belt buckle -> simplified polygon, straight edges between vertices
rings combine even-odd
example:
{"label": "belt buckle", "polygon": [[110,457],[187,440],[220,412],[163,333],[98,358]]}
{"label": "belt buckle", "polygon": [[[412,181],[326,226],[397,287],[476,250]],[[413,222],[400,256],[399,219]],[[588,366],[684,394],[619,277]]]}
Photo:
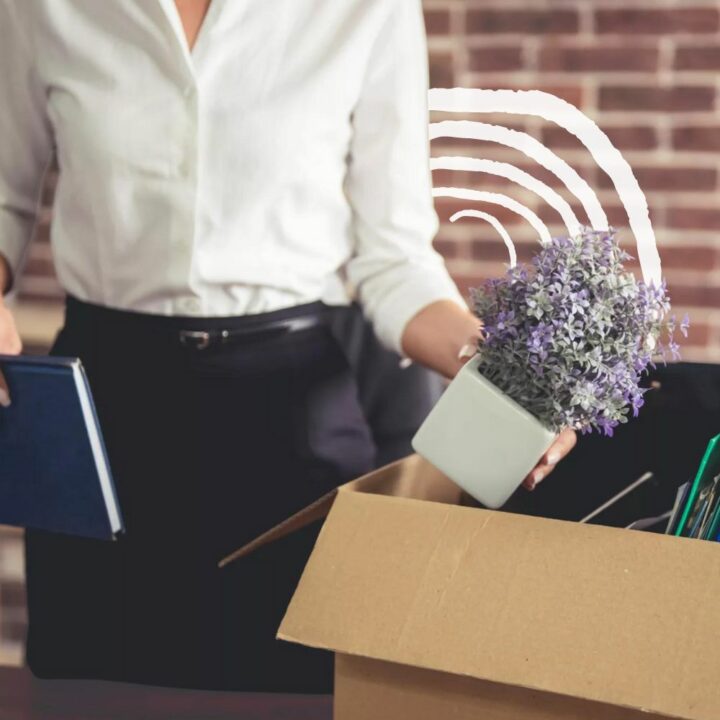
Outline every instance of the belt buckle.
{"label": "belt buckle", "polygon": [[187,347],[191,347],[197,350],[203,350],[210,346],[211,336],[209,332],[205,331],[180,330],[179,335],[181,344]]}

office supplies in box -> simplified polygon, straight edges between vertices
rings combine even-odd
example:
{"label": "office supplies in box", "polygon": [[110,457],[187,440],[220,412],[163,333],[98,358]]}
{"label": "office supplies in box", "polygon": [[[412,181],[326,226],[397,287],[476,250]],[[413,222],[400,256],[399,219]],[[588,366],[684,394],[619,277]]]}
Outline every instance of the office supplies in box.
{"label": "office supplies in box", "polygon": [[716,604],[720,591],[720,553],[717,545],[664,535],[540,518],[466,506],[454,484],[418,456],[411,456],[340,488],[223,561],[228,562],[327,513],[325,524],[277,635],[283,640],[324,648],[336,653],[335,720],[477,720],[557,720],[649,720],[655,718],[714,720],[720,716],[720,687],[715,678],[720,661],[720,617]]}
{"label": "office supplies in box", "polygon": [[695,477],[687,492],[687,497],[683,500],[682,511],[672,529],[674,535],[710,540],[717,540],[720,522],[720,434],[710,439]]}

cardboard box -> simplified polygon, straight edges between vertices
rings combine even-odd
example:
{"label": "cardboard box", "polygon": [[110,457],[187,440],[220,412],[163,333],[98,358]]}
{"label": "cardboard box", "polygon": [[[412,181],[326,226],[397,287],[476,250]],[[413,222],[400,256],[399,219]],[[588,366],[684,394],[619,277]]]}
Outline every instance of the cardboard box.
{"label": "cardboard box", "polygon": [[278,638],[336,652],[335,720],[628,720],[656,718],[718,720],[720,708],[720,545],[641,532],[531,517],[464,506],[458,487],[416,455],[345,485],[223,561],[228,562],[327,513],[326,521],[278,633]]}

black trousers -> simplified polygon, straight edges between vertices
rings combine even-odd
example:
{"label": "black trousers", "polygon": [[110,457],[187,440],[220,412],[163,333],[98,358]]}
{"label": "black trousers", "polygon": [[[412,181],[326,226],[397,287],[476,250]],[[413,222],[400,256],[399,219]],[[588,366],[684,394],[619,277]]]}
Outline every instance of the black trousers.
{"label": "black trousers", "polygon": [[332,691],[332,655],[275,640],[275,633],[317,535],[316,524],[220,570],[217,560],[339,484],[372,468],[374,448],[357,396],[355,381],[343,350],[326,325],[287,334],[199,350],[183,347],[178,341],[178,329],[229,329],[260,321],[324,312],[320,303],[249,317],[200,319],[157,316],[109,309],[67,298],[65,323],[50,353],[81,357],[91,384],[127,531],[112,543],[31,530],[26,532],[26,566],[29,624],[26,661],[36,676],[55,678],[97,678],[196,688],[299,692]]}

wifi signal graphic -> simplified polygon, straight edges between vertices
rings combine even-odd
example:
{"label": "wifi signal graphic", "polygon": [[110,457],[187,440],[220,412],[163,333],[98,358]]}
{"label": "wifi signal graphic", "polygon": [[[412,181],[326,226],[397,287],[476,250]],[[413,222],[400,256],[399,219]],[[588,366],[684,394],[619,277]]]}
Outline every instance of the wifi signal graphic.
{"label": "wifi signal graphic", "polygon": [[[637,245],[637,254],[644,280],[657,285],[661,282],[661,262],[645,196],[627,161],[597,124],[568,102],[552,94],[540,91],[493,90],[454,88],[450,89],[430,89],[429,94],[429,110],[447,113],[468,114],[472,113],[524,115],[537,117],[556,124],[576,137],[587,149],[595,162],[610,178],[628,217],[629,226]],[[496,143],[519,151],[555,175],[581,204],[593,230],[606,232],[609,228],[607,217],[593,188],[563,159],[529,134],[498,125],[469,120],[446,120],[430,124],[430,139],[455,138]],[[529,173],[509,163],[464,156],[431,158],[431,169],[456,170],[490,174],[507,179],[535,194],[559,213],[569,235],[576,236],[583,228],[570,205],[558,192]],[[435,197],[445,197],[501,206],[518,214],[530,224],[544,245],[552,240],[546,225],[533,210],[505,194],[464,188],[437,187],[432,190]],[[511,264],[515,265],[517,259],[515,247],[509,233],[496,216],[490,213],[469,208],[452,214],[450,221],[471,217],[487,222],[497,231],[507,247]]]}

